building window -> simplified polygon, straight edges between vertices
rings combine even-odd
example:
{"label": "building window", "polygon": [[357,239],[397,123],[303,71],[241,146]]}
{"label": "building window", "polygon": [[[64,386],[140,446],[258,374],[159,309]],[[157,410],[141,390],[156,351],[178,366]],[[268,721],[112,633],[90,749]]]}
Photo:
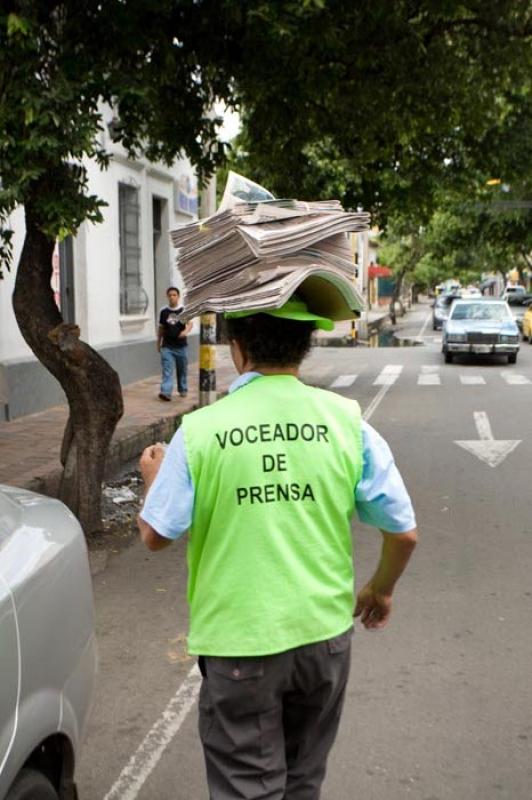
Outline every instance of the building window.
{"label": "building window", "polygon": [[148,299],[146,293],[142,287],[141,274],[140,221],[139,192],[138,188],[123,184],[119,184],[119,224],[120,246],[120,313],[125,315],[145,313],[148,303]]}

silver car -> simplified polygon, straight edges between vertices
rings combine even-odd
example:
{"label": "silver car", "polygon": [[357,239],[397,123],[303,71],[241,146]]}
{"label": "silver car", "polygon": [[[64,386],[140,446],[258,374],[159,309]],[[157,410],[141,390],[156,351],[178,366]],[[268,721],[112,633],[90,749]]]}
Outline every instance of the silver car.
{"label": "silver car", "polygon": [[434,301],[432,305],[433,309],[433,315],[432,320],[433,326],[433,330],[437,330],[442,329],[449,315],[452,304],[458,297],[456,294],[440,294]]}
{"label": "silver car", "polygon": [[88,710],[96,668],[96,649],[94,632],[92,587],[85,539],[78,522],[68,509],[59,501],[0,484],[0,800],[75,800],[77,794],[74,779],[74,772],[81,734]]}
{"label": "silver car", "polygon": [[446,363],[452,362],[454,355],[467,353],[484,354],[506,354],[509,363],[516,363],[519,346],[519,330],[506,302],[501,300],[475,299],[455,300],[443,330],[442,349]]}

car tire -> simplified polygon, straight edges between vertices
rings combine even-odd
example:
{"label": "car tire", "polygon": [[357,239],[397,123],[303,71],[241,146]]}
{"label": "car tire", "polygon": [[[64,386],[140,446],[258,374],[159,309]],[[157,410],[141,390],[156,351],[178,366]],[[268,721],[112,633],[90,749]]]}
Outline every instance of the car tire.
{"label": "car tire", "polygon": [[59,800],[59,797],[55,789],[46,776],[36,770],[23,768],[20,772],[5,798],[5,800]]}
{"label": "car tire", "polygon": [[508,355],[508,364],[515,364],[517,361],[517,353],[513,353],[513,354]]}
{"label": "car tire", "polygon": [[449,364],[453,362],[453,354],[452,354],[449,352],[445,351],[444,354],[444,359],[446,364]]}

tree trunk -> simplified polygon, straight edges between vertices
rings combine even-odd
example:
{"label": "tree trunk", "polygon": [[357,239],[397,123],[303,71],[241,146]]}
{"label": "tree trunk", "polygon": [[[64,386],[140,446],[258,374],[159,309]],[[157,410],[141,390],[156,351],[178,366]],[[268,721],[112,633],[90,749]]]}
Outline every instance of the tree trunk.
{"label": "tree trunk", "polygon": [[400,296],[404,275],[404,271],[399,271],[395,276],[395,281],[394,288],[391,299],[389,309],[390,316],[392,324],[395,325],[397,320],[396,317],[396,303]]}
{"label": "tree trunk", "polygon": [[13,303],[16,318],[22,335],[38,359],[59,381],[67,397],[70,413],[61,448],[61,460],[64,469],[58,496],[78,517],[87,535],[101,530],[101,488],[108,449],[116,426],[123,412],[122,392],[118,375],[103,358],[79,338],[80,332],[78,326],[64,323],[55,302],[50,284],[54,243],[41,230],[28,204],[26,210],[26,235],[17,271]]}

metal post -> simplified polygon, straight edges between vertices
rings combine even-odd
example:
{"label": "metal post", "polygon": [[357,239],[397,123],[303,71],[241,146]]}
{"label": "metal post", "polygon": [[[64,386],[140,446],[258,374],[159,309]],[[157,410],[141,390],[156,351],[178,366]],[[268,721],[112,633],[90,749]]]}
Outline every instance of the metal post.
{"label": "metal post", "polygon": [[[215,401],[217,397],[216,390],[216,372],[215,368],[216,354],[216,314],[211,314],[200,315],[200,350],[199,359],[200,363],[199,376],[199,400],[200,406],[205,406]],[[203,219],[215,213],[216,209],[216,177],[214,176],[201,190],[200,212]]]}
{"label": "metal post", "polygon": [[216,389],[216,314],[211,313],[200,316],[200,349],[199,400],[200,406],[208,405],[216,400],[217,396]]}

